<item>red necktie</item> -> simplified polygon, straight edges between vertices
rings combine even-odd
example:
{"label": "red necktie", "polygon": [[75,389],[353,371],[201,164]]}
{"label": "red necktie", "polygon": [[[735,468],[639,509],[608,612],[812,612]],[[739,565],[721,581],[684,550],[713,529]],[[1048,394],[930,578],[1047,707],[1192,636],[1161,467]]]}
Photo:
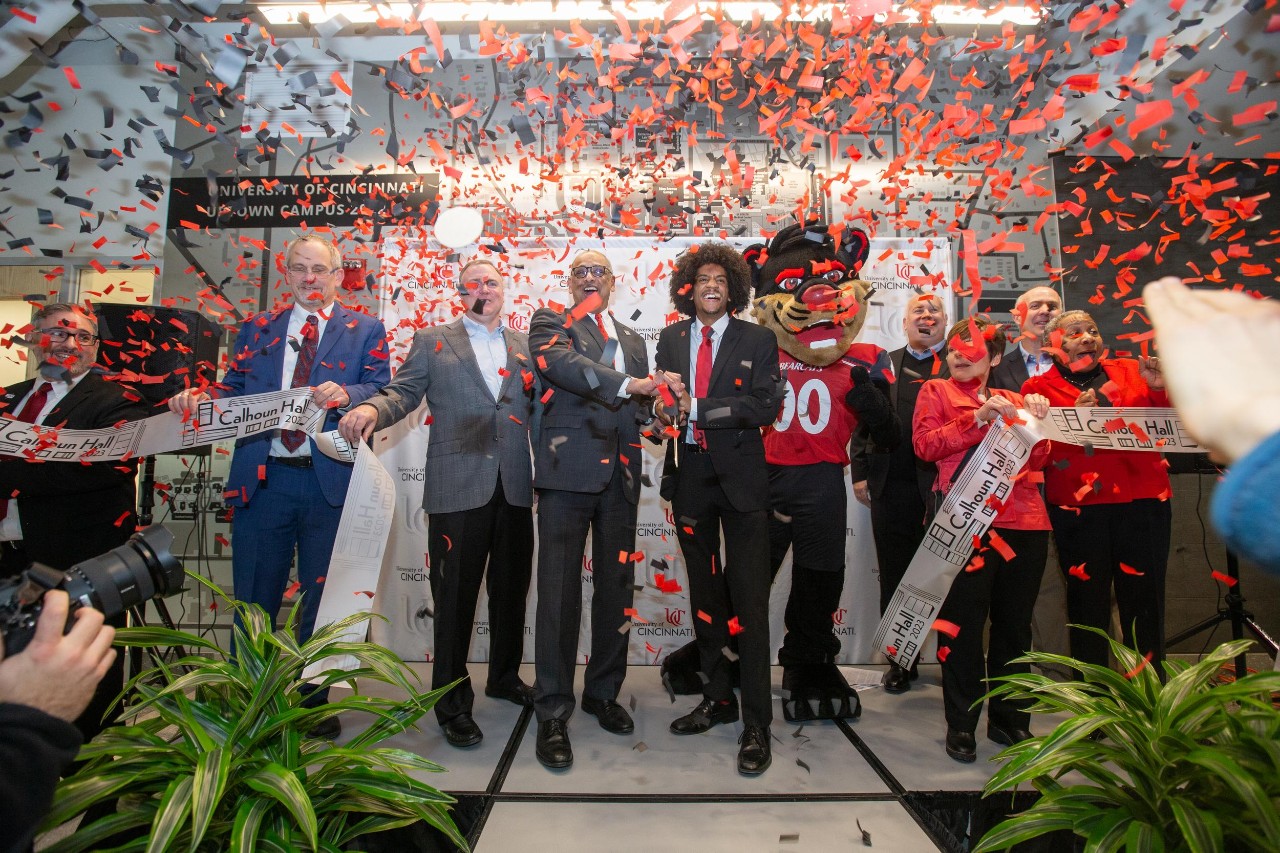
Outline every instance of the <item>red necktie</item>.
{"label": "red necktie", "polygon": [[46,404],[53,386],[48,382],[41,382],[15,417],[16,420],[30,423],[34,423],[36,418],[41,412]]}
{"label": "red necktie", "polygon": [[603,338],[606,342],[610,339],[603,320],[602,313],[597,313],[595,316],[599,330]]}
{"label": "red necktie", "polygon": [[[702,326],[702,340],[698,349],[696,363],[695,398],[705,398],[709,392],[710,380],[713,362],[712,330],[711,326]],[[707,445],[704,431],[695,424],[694,431],[694,438],[698,445],[705,449]]]}
{"label": "red necktie", "polygon": [[[19,412],[14,416],[14,420],[30,423],[34,423],[46,404],[53,386],[48,382],[41,382],[27,400]],[[7,496],[0,504],[0,521],[6,518],[9,506],[9,500]]]}
{"label": "red necktie", "polygon": [[[301,331],[302,345],[299,351],[290,388],[307,387],[310,383],[310,373],[316,357],[318,337],[318,325],[315,315],[310,315]],[[292,452],[297,450],[306,440],[306,433],[298,430],[283,430],[281,434],[281,440],[285,447]]]}

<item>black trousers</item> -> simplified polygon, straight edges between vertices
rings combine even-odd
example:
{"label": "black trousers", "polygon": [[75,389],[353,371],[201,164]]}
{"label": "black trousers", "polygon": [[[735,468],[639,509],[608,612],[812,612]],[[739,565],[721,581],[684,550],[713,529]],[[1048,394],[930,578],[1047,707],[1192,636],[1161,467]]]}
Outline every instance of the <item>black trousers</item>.
{"label": "black trousers", "polygon": [[[939,613],[939,618],[959,626],[959,633],[953,638],[939,633],[939,646],[950,649],[942,665],[945,718],[950,728],[974,732],[982,709],[973,705],[990,687],[983,680],[1029,671],[1029,666],[1010,662],[1031,649],[1031,618],[1047,556],[1049,531],[1028,531],[999,528],[997,532],[1013,550],[1014,557],[1007,561],[992,547],[982,553],[984,567],[974,572],[959,572]],[[1030,716],[1023,706],[1004,700],[993,700],[988,710],[988,721],[1011,728],[1028,728]],[[987,652],[983,653],[983,633],[989,617],[990,628]]]}
{"label": "black trousers", "polygon": [[784,666],[834,662],[842,646],[834,631],[834,614],[839,605],[845,579],[845,549],[847,500],[843,466],[834,463],[822,462],[800,466],[769,465],[771,514],[768,519],[771,578],[775,576],[789,549],[792,554],[792,586],[784,613],[785,635],[779,653],[779,662]]}
{"label": "black trousers", "polygon": [[624,612],[634,604],[635,563],[619,561],[619,552],[634,552],[637,506],[626,499],[620,464],[616,464],[613,478],[601,493],[583,493],[546,489],[539,490],[538,529],[539,536],[535,644],[536,695],[535,706],[538,721],[570,718],[575,707],[574,680],[582,607],[582,591],[586,538],[590,530],[592,541],[590,577],[593,588],[591,608],[591,644],[584,677],[584,695],[606,700],[616,700],[626,675],[629,634],[618,631],[630,619]]}
{"label": "black trousers", "polygon": [[[519,684],[519,668],[523,657],[526,601],[532,572],[533,540],[532,509],[508,504],[499,480],[489,501],[483,506],[461,512],[430,514],[429,519],[430,575],[435,608],[432,689],[441,687],[468,675],[467,663],[481,580],[487,581],[490,638],[488,686],[507,689]],[[434,708],[438,719],[444,721],[472,710],[475,691],[469,678],[445,695]]]}
{"label": "black trousers", "polygon": [[908,482],[889,477],[880,495],[871,499],[872,532],[876,548],[879,573],[880,614],[883,615],[922,541],[927,529],[927,509],[918,484],[918,478],[914,476]]}
{"label": "black trousers", "polygon": [[[1144,499],[1124,503],[1081,506],[1078,512],[1054,506],[1048,507],[1062,570],[1066,576],[1068,620],[1072,624],[1095,626],[1106,631],[1110,624],[1112,589],[1120,618],[1124,642],[1144,654],[1151,654],[1154,665],[1165,658],[1165,581],[1171,537],[1171,508],[1168,501]],[[1085,662],[1105,666],[1110,662],[1107,640],[1086,630],[1070,629],[1071,656]],[[1069,573],[1071,567],[1083,565],[1087,581]],[[1121,562],[1141,574],[1131,574],[1120,569]]]}
{"label": "black trousers", "polygon": [[[770,680],[771,651],[768,608],[770,582],[767,510],[739,511],[732,506],[714,470],[709,454],[687,453],[681,461],[678,483],[672,504],[680,547],[686,564],[693,621],[706,699],[721,701],[733,698],[730,661],[724,652],[730,648],[730,636],[736,636],[739,657],[742,716],[745,725],[769,726],[773,720]],[[734,618],[741,631],[735,635],[729,621]],[[720,557],[722,529],[725,548],[725,561]]]}

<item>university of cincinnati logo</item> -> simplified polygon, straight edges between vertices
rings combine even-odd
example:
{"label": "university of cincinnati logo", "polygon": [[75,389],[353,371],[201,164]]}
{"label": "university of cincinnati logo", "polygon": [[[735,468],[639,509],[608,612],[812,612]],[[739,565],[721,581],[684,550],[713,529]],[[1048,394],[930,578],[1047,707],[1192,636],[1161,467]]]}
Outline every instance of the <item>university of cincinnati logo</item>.
{"label": "university of cincinnati logo", "polygon": [[833,614],[833,620],[835,625],[839,626],[844,624],[846,616],[848,612],[847,608],[838,608]]}
{"label": "university of cincinnati logo", "polygon": [[632,630],[637,636],[667,638],[691,638],[694,634],[692,626],[685,626],[689,612],[685,608],[669,607],[664,607],[664,617],[661,623],[646,624],[638,624]]}
{"label": "university of cincinnati logo", "polygon": [[522,332],[527,332],[529,327],[529,317],[522,314],[510,314],[507,319],[507,324],[511,329]]}

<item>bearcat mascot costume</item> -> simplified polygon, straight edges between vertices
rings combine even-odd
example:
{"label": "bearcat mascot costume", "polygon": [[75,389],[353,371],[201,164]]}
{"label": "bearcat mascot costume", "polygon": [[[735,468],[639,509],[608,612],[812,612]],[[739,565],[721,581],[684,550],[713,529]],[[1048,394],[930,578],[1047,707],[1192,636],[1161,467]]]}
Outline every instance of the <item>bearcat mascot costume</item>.
{"label": "bearcat mascot costume", "polygon": [[[844,480],[850,440],[859,423],[866,425],[877,444],[888,447],[898,442],[899,427],[886,393],[893,374],[886,351],[874,345],[853,343],[864,323],[871,287],[854,277],[868,253],[866,234],[851,229],[838,241],[825,224],[814,222],[782,228],[768,244],[752,246],[744,254],[755,270],[754,318],[778,337],[780,363],[789,388],[776,423],[763,431],[770,476],[770,536],[772,569],[775,575],[788,550],[793,550],[792,585],[785,612],[786,635],[778,656],[783,668],[783,712],[787,721],[856,718],[861,709],[856,695],[839,672],[835,662],[841,648],[833,626],[844,583],[847,500]],[[702,691],[694,643],[668,656],[662,667],[664,681],[672,692],[695,693]]]}

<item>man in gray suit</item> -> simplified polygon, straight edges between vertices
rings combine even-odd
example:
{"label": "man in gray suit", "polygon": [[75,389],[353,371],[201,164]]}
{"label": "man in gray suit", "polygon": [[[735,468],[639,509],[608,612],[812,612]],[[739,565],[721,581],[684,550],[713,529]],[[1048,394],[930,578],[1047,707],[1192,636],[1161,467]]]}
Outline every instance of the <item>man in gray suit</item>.
{"label": "man in gray suit", "polygon": [[582,708],[613,734],[629,734],[635,727],[627,711],[616,701],[626,673],[628,634],[620,631],[634,600],[634,563],[618,556],[633,553],[641,470],[639,423],[657,383],[648,376],[648,355],[642,338],[607,312],[614,279],[610,261],[600,252],[584,251],[572,260],[567,284],[575,307],[561,313],[545,307],[533,313],[529,338],[531,356],[546,388],[541,431],[535,442],[535,486],[538,491],[539,570],[535,638],[537,758],[547,768],[566,768],[574,761],[566,724],[575,707],[574,679],[581,613],[581,576],[587,534],[592,534],[591,652],[586,666]]}
{"label": "man in gray suit", "polygon": [[[357,442],[413,413],[425,396],[432,416],[427,455],[423,506],[428,514],[430,577],[435,605],[432,689],[468,676],[467,662],[480,583],[487,570],[491,653],[485,694],[523,705],[532,704],[533,690],[520,680],[526,599],[532,570],[532,476],[529,438],[537,399],[536,379],[530,366],[527,336],[502,325],[505,282],[494,261],[479,258],[464,265],[459,277],[459,298],[466,311],[458,320],[416,332],[410,353],[391,383],[341,419],[338,429],[347,440]],[[483,734],[471,715],[475,693],[468,678],[441,698],[434,709],[449,744],[467,748],[480,742]]]}

